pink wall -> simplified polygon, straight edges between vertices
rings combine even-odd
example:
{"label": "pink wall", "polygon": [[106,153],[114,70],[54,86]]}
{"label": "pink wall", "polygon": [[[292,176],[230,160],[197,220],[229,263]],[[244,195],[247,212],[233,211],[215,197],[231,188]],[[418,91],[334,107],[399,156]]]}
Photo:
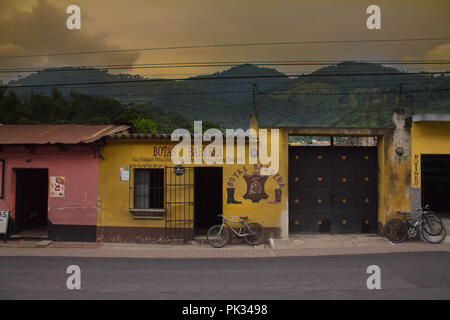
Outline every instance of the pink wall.
{"label": "pink wall", "polygon": [[[0,199],[0,210],[11,210],[13,218],[14,216],[15,198],[15,175],[13,169],[20,168],[25,168],[48,169],[49,181],[51,176],[64,176],[66,180],[66,189],[64,198],[54,198],[49,195],[48,204],[48,218],[53,224],[60,225],[91,225],[95,226],[97,223],[97,209],[96,209],[97,197],[98,159],[94,158],[94,153],[90,146],[68,146],[67,151],[61,151],[57,146],[44,146],[36,146],[33,154],[29,154],[25,147],[21,146],[4,146],[0,153],[0,159],[5,159],[5,195],[4,199]],[[27,163],[26,159],[31,159],[31,163]]]}

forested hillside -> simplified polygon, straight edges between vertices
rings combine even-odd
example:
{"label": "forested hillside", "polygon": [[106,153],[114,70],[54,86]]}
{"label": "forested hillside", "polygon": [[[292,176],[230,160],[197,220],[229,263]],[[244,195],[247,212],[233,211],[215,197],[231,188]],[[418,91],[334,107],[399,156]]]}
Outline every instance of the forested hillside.
{"label": "forested hillside", "polygon": [[[128,107],[138,113],[147,114],[147,118],[155,120],[159,130],[167,130],[172,127],[171,121],[157,117],[182,117],[192,124],[192,120],[214,121],[222,128],[247,127],[251,110],[253,83],[257,85],[256,103],[259,111],[260,121],[265,125],[366,126],[376,126],[389,124],[393,108],[398,108],[400,101],[399,88],[402,83],[401,104],[407,114],[421,112],[450,113],[450,79],[449,75],[408,74],[391,67],[370,63],[343,62],[337,65],[321,68],[306,76],[288,77],[275,69],[263,68],[248,64],[233,67],[222,72],[181,80],[151,79],[125,74],[111,74],[106,70],[79,68],[52,69],[38,72],[9,83],[26,106],[28,100],[34,107],[36,100],[43,99],[41,93],[54,100],[66,99],[71,106],[61,121],[83,121],[90,123],[110,121]],[[40,112],[29,107],[27,121],[44,121]],[[77,83],[77,85],[57,87],[61,97],[54,97],[51,84]],[[93,105],[103,100],[102,104],[106,109],[97,110]],[[22,87],[36,84],[49,86],[36,88]],[[80,98],[91,100],[88,104],[78,102]],[[59,115],[53,115],[53,121],[59,121]],[[16,98],[6,93],[6,98],[11,100]],[[13,115],[17,112],[9,109]]]}

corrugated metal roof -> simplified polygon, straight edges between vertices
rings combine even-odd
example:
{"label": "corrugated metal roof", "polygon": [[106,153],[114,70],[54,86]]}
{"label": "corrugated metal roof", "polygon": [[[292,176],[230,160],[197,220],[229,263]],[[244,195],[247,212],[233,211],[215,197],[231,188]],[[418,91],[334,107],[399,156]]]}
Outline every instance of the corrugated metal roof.
{"label": "corrugated metal roof", "polygon": [[68,144],[91,143],[96,141],[106,136],[117,133],[126,131],[130,127],[123,125],[74,125],[0,125],[0,144]]}

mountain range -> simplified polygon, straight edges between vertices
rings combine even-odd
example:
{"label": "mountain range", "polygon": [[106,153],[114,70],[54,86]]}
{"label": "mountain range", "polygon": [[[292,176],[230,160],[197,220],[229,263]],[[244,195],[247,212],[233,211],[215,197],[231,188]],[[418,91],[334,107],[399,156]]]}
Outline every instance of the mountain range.
{"label": "mountain range", "polygon": [[[179,80],[161,79],[150,79],[128,74],[113,74],[105,70],[86,68],[70,68],[48,69],[34,73],[9,83],[19,96],[25,97],[32,92],[51,94],[52,84],[78,83],[73,86],[61,86],[57,89],[66,97],[72,91],[116,99],[126,106],[143,111],[153,111],[161,109],[166,113],[178,113],[190,120],[207,120],[216,122],[223,128],[247,128],[253,103],[256,104],[260,121],[263,125],[283,126],[382,126],[390,123],[392,111],[400,106],[409,114],[422,112],[437,113],[450,113],[450,79],[447,75],[410,74],[391,67],[373,63],[362,63],[349,61],[321,68],[307,75],[289,76],[273,68],[260,67],[250,64],[237,65],[221,72]],[[49,86],[36,88],[26,88],[21,86],[44,84]],[[255,83],[257,88],[255,98],[253,102],[253,89]],[[103,84],[80,85],[80,83],[99,83]],[[401,83],[402,96],[398,95]]]}

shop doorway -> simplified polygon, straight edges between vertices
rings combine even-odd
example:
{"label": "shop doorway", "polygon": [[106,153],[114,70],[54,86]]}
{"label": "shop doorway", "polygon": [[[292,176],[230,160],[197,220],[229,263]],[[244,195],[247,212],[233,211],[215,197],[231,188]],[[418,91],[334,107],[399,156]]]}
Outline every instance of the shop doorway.
{"label": "shop doorway", "polygon": [[48,212],[48,169],[16,169],[16,187],[14,227],[14,235],[21,237],[42,238],[47,236]]}
{"label": "shop doorway", "polygon": [[422,205],[428,204],[432,210],[436,212],[444,221],[445,225],[450,225],[450,203],[449,199],[450,195],[450,155],[444,155],[429,154],[421,156],[422,188]]}
{"label": "shop doorway", "polygon": [[220,218],[217,215],[222,212],[222,188],[223,176],[222,167],[196,167],[194,171],[194,231],[196,235],[202,235],[206,234],[208,229],[213,225],[221,222]]}

